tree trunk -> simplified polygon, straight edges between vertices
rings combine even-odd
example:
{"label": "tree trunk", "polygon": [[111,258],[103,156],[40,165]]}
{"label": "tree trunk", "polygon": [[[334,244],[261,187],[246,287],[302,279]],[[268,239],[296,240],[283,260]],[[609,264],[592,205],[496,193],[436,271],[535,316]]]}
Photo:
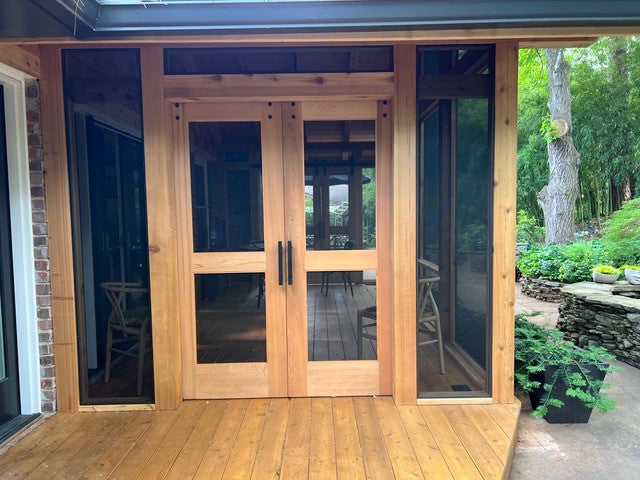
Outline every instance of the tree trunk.
{"label": "tree trunk", "polygon": [[572,137],[571,97],[569,79],[569,66],[564,57],[563,49],[545,49],[547,60],[547,69],[549,74],[550,92],[550,98],[548,104],[552,122],[555,127],[554,139],[548,143],[549,183],[538,193],[538,201],[543,211],[545,228],[545,239],[547,244],[564,244],[574,240],[575,205],[579,190],[578,168],[580,161],[579,154],[574,145]]}

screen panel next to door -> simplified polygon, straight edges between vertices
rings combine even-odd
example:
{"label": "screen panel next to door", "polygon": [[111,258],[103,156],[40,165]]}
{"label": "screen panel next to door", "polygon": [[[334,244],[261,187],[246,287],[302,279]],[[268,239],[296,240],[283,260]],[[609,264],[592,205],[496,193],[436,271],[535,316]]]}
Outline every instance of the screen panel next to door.
{"label": "screen panel next to door", "polygon": [[146,196],[139,55],[137,50],[63,50],[63,66],[72,203],[72,221],[75,265],[79,362],[81,391],[81,403],[145,403],[153,401],[153,368],[152,364]]}
{"label": "screen panel next to door", "polygon": [[[424,48],[419,51],[418,104],[419,127],[418,192],[417,270],[418,274],[417,310],[418,322],[418,396],[486,396],[490,393],[491,287],[491,217],[493,112],[492,88],[493,82],[493,51],[491,47],[476,46],[469,48]],[[456,81],[466,82],[463,89],[451,88]]]}

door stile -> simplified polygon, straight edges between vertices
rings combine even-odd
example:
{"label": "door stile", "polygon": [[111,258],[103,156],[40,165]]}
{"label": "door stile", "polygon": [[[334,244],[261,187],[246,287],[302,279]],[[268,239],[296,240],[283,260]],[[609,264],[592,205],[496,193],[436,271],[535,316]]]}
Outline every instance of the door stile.
{"label": "door stile", "polygon": [[188,122],[184,117],[184,108],[182,104],[173,104],[171,121],[173,134],[173,149],[175,184],[177,227],[178,273],[179,279],[178,311],[180,316],[180,331],[182,347],[182,378],[183,398],[195,398],[195,373],[194,366],[197,360],[195,325],[195,315],[193,307],[193,301],[195,294],[191,261],[191,255],[193,251],[191,190]]}
{"label": "door stile", "polygon": [[287,256],[287,268],[292,274],[292,282],[287,281],[287,304],[286,315],[288,354],[288,392],[291,397],[307,396],[307,360],[308,352],[307,305],[305,256],[306,250],[306,228],[304,202],[304,138],[301,102],[282,103],[282,153],[284,172],[284,195],[286,239],[292,246],[291,256]]}
{"label": "door stile", "polygon": [[286,249],[285,228],[283,215],[284,207],[284,186],[282,116],[282,105],[276,101],[265,104],[261,126],[263,178],[264,226],[264,239],[266,258],[265,285],[267,304],[267,317],[266,332],[269,397],[287,397],[288,386],[287,369],[287,336],[286,315],[287,305],[286,276],[283,271],[283,284],[279,285],[279,271],[278,242],[282,242]]}

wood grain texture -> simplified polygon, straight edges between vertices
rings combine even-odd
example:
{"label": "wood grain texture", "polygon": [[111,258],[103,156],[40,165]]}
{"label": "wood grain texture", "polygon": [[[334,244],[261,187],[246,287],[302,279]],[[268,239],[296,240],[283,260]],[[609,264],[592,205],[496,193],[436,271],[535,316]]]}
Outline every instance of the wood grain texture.
{"label": "wood grain texture", "polygon": [[384,30],[349,32],[275,33],[199,35],[183,35],[169,36],[163,35],[129,36],[89,41],[66,37],[3,38],[1,43],[30,45],[34,44],[69,45],[75,48],[90,48],[98,46],[138,46],[148,44],[161,44],[168,47],[174,45],[188,46],[209,45],[242,46],[260,45],[265,46],[295,46],[318,45],[368,45],[448,43],[457,44],[492,43],[497,40],[507,40],[529,42],[538,41],[543,42],[547,41],[562,42],[563,47],[581,46],[585,39],[603,36],[624,36],[640,34],[640,26],[599,25],[595,26],[559,26],[484,28],[445,29]]}
{"label": "wood grain texture", "polygon": [[492,347],[492,395],[495,403],[514,403],[514,374],[513,370],[514,344],[515,289],[516,197],[517,153],[517,93],[518,47],[516,42],[499,42],[496,46],[495,99],[495,122],[493,192],[493,252]]}
{"label": "wood grain texture", "polygon": [[[319,250],[313,251],[311,250],[305,253],[305,267],[307,271],[314,271],[318,272],[331,271],[349,271],[376,270],[378,267],[378,254],[376,250]],[[377,294],[382,295],[386,292],[382,291]]]}
{"label": "wood grain texture", "polygon": [[397,45],[395,49],[394,60],[395,80],[393,144],[393,323],[392,331],[393,339],[393,371],[394,399],[398,405],[415,405],[417,397],[416,360],[416,200],[415,192],[416,178],[416,47],[409,45]]}
{"label": "wood grain texture", "polygon": [[180,336],[176,334],[180,329],[178,298],[179,291],[177,253],[178,249],[177,236],[174,170],[171,141],[170,107],[164,100],[161,81],[163,73],[163,50],[159,47],[145,47],[140,50],[141,69],[144,134],[145,168],[147,205],[152,206],[147,212],[147,223],[149,250],[149,262],[154,370],[155,403],[159,410],[178,408],[182,399],[182,382]]}
{"label": "wood grain texture", "polygon": [[28,48],[18,45],[0,45],[0,62],[5,64],[31,76],[37,78],[41,78],[41,67],[40,58],[37,45]]}
{"label": "wood grain texture", "polygon": [[378,255],[377,285],[377,352],[379,364],[379,389],[381,395],[391,395],[393,390],[392,346],[393,272],[393,173],[393,107],[391,101],[379,100],[377,104],[376,125],[376,247]]}
{"label": "wood grain texture", "polygon": [[377,113],[376,101],[355,101],[305,101],[302,105],[302,112],[303,120],[307,121],[322,120],[371,120],[376,119]]}
{"label": "wood grain texture", "polygon": [[375,395],[379,394],[379,362],[375,360],[353,360],[349,361],[308,361],[307,366],[307,395],[314,396],[334,396]]}
{"label": "wood grain texture", "polygon": [[[55,415],[19,441],[0,458],[0,470],[6,478],[123,479],[265,479],[368,479],[403,480],[411,478],[455,479],[507,479],[516,438],[517,419],[505,405],[437,407],[397,407],[391,397],[344,397],[339,398],[312,398],[194,401],[184,401],[178,410],[149,412],[96,412]],[[514,403],[513,412],[517,412],[521,405]]]}
{"label": "wood grain texture", "polygon": [[75,304],[75,294],[71,224],[70,197],[66,142],[64,98],[62,84],[62,62],[60,49],[52,47],[42,47],[41,52],[42,71],[41,86],[41,98],[45,179],[51,280],[52,312],[54,336],[54,353],[56,361],[56,385],[57,407],[59,412],[75,412],[79,404],[79,388]]}
{"label": "wood grain texture", "polygon": [[258,101],[298,101],[331,97],[335,99],[343,99],[390,98],[393,93],[393,73],[386,72],[382,73],[332,73],[314,74],[300,73],[290,74],[218,75],[164,75],[164,93],[166,98],[173,102],[219,101],[224,102],[251,99]]}

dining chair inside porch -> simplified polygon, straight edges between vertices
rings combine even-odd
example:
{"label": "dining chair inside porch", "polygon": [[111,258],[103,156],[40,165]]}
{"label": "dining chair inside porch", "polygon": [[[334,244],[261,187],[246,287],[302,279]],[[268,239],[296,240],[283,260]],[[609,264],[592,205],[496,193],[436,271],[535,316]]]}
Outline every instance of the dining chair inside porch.
{"label": "dining chair inside porch", "polygon": [[[430,276],[418,279],[417,333],[424,339],[418,341],[418,347],[433,344],[437,344],[441,375],[445,374],[444,356],[441,327],[440,316],[439,310],[432,291],[434,285],[441,280],[439,276]],[[362,358],[363,339],[370,339],[376,341],[377,337],[376,329],[377,325],[377,306],[371,306],[357,311],[357,350],[358,358]]]}
{"label": "dining chair inside porch", "polygon": [[[148,288],[142,287],[142,283],[130,282],[102,282],[100,286],[109,300],[112,309],[108,319],[104,380],[105,384],[110,380],[112,357],[112,352],[132,357],[137,359],[137,394],[141,396],[142,388],[145,352],[150,346],[150,310],[148,306],[132,308],[126,308],[125,296],[136,294],[148,294]],[[120,348],[119,345],[133,343],[129,348]]]}
{"label": "dining chair inside porch", "polygon": [[[332,274],[340,274],[344,288],[345,292],[347,292],[347,287],[349,287],[350,291],[352,297],[354,297],[354,292],[350,272],[342,271],[326,271],[322,272],[320,293],[324,292],[326,297],[328,296],[329,286],[329,281]],[[353,250],[354,246],[354,242],[350,240],[345,242],[343,249],[346,250]]]}

